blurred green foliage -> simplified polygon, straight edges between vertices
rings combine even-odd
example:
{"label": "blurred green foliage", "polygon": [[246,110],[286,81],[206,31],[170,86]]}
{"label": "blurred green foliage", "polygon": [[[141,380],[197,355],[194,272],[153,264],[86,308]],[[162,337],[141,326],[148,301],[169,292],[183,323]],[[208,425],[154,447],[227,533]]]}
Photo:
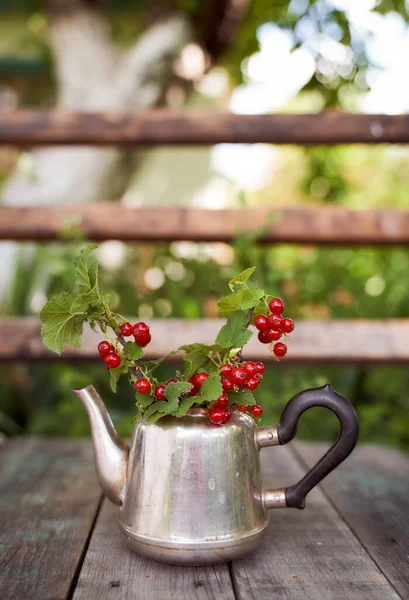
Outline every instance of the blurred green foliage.
{"label": "blurred green foliage", "polygon": [[[119,313],[144,317],[182,317],[188,319],[215,315],[217,298],[226,293],[226,283],[234,274],[254,264],[258,266],[254,283],[285,298],[288,314],[295,318],[404,318],[409,316],[409,252],[405,249],[274,247],[257,246],[251,238],[239,238],[234,245],[234,255],[226,245],[165,244],[127,246],[125,259],[114,268],[101,269],[101,286],[117,298]],[[331,202],[353,208],[392,206],[406,208],[409,177],[408,151],[398,147],[342,147],[334,148],[277,148],[277,166],[273,183],[252,195],[240,194],[237,205],[262,205],[275,206]],[[70,390],[93,382],[105,399],[121,435],[130,435],[134,416],[133,395],[126,381],[121,382],[116,397],[110,392],[106,369],[99,364],[9,364],[1,366],[0,429],[10,434],[22,432],[61,435],[85,435],[90,431],[84,409]],[[232,44],[221,60],[234,86],[246,79],[242,63],[260,48],[256,32],[264,23],[275,23],[292,33],[295,47],[303,43],[307,24],[311,31],[325,33],[351,50],[354,64],[349,72],[327,77],[318,68],[308,84],[287,109],[311,111],[330,106],[354,111],[354,98],[365,92],[365,72],[371,64],[364,43],[351,28],[347,12],[335,8],[337,3],[320,0],[253,0]],[[395,445],[409,450],[409,372],[406,366],[384,367],[376,366],[288,367],[284,361],[269,366],[257,397],[265,409],[264,424],[276,422],[284,403],[300,390],[329,382],[354,403],[360,418],[362,440]],[[0,76],[8,71],[11,60],[36,60],[46,74],[45,79],[21,86],[17,76],[7,83],[16,87],[21,104],[48,105],[56,97],[44,4],[38,0],[2,1],[0,9],[5,11],[0,28]],[[5,311],[9,315],[36,314],[47,296],[72,286],[72,257],[78,253],[77,243],[60,247],[40,245],[33,251],[21,253]],[[114,38],[122,47],[131,44],[146,25],[147,2],[107,2],[103,3],[108,10]],[[332,414],[318,408],[303,417],[299,434],[306,438],[331,439],[336,435],[337,424]],[[383,14],[396,10],[407,22],[407,3],[403,0],[380,0],[374,10]],[[201,0],[176,0],[175,7],[197,20],[206,4]],[[145,274],[152,268],[163,282],[156,290],[146,286]],[[115,254],[119,246],[101,245],[101,252]],[[164,379],[171,375],[176,365],[171,363],[162,369]],[[11,168],[0,164],[0,184]]]}
{"label": "blurred green foliage", "polygon": [[[320,249],[289,246],[266,247],[248,243],[247,238],[237,238],[231,264],[218,264],[228,247],[187,243],[128,246],[125,263],[114,269],[101,269],[101,286],[118,298],[118,311],[122,314],[159,317],[185,317],[214,316],[216,299],[226,292],[226,282],[237,272],[254,264],[258,265],[253,283],[285,298],[288,314],[295,318],[389,318],[404,317],[409,314],[409,285],[406,275],[409,268],[409,253],[402,249]],[[2,369],[3,392],[0,399],[0,428],[10,433],[19,431],[63,435],[84,435],[89,432],[86,414],[70,390],[92,383],[97,386],[110,408],[114,420],[123,435],[130,435],[134,412],[132,391],[126,381],[122,382],[116,397],[111,393],[105,368],[100,365],[70,365],[56,364],[8,365]],[[331,383],[337,390],[353,401],[361,421],[362,439],[409,448],[409,373],[406,367],[365,367],[361,366],[305,367],[285,366],[285,359],[278,364],[270,363],[266,353],[266,361],[269,365],[265,378],[257,393],[258,399],[265,409],[264,424],[276,421],[285,402],[294,394],[305,388]],[[40,246],[32,259],[18,270],[11,303],[19,314],[27,313],[37,288],[38,274],[45,269],[53,274],[48,284],[47,296],[72,286],[72,257],[78,252],[78,244],[72,244],[58,249]],[[303,417],[300,436],[328,440],[335,435],[337,424],[330,413],[318,409]],[[148,289],[142,274],[152,267],[163,274],[163,283],[158,290]],[[163,379],[170,377],[177,365],[171,363],[162,369]]]}

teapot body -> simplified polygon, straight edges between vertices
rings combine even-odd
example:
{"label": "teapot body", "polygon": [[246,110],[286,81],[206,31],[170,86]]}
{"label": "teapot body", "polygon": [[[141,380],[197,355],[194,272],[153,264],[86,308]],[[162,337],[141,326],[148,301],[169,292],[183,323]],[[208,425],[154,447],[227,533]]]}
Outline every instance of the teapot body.
{"label": "teapot body", "polygon": [[257,427],[251,417],[234,409],[230,423],[222,427],[211,424],[205,411],[193,408],[184,418],[164,417],[153,425],[143,421],[136,423],[129,456],[126,482],[119,520],[120,528],[131,548],[140,554],[163,562],[179,564],[213,564],[230,560],[254,549],[258,544],[268,523],[268,511],[263,500],[263,495],[259,455],[256,438]]}
{"label": "teapot body", "polygon": [[[211,424],[206,409],[192,408],[182,419],[167,415],[152,425],[145,421],[136,422],[131,447],[119,438],[101,398],[92,385],[75,392],[85,406],[90,420],[97,476],[102,489],[109,499],[120,507],[119,525],[131,549],[149,558],[173,564],[201,565],[229,561],[255,549],[258,545],[268,524],[268,509],[285,507],[303,509],[308,493],[349,455],[357,443],[359,427],[354,409],[346,399],[332,389],[329,384],[319,388],[306,390],[294,396],[282,410],[279,425],[259,428],[252,418],[232,407],[232,419],[222,426]],[[301,414],[316,406],[325,407],[335,413],[340,423],[340,435],[323,457],[296,483],[283,489],[263,489],[258,450],[264,446],[283,445],[294,439]]]}

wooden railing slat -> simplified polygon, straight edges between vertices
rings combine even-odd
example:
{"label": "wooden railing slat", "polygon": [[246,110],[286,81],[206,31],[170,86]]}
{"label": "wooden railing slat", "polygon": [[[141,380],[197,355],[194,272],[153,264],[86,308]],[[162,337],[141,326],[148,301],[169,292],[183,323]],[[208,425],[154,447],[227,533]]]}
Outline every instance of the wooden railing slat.
{"label": "wooden railing slat", "polygon": [[128,208],[115,203],[101,203],[97,205],[16,207],[0,206],[0,240],[49,241],[71,239],[63,236],[72,226],[87,239],[100,241],[110,239],[151,242],[181,240],[230,242],[239,235],[263,232],[260,238],[261,242],[337,245],[389,245],[409,243],[409,211],[388,209],[382,210],[352,211],[342,207],[286,208],[252,208],[216,210],[181,208]]}
{"label": "wooden railing slat", "polygon": [[138,146],[177,145],[210,145],[220,143],[250,143],[299,144],[303,145],[363,143],[367,144],[386,143],[409,144],[409,115],[384,115],[350,114],[333,111],[314,114],[241,115],[187,110],[180,112],[164,109],[157,109],[140,112],[130,111],[94,113],[71,112],[60,110],[24,110],[0,112],[0,144],[29,145],[109,145]]}
{"label": "wooden railing slat", "polygon": [[[279,364],[316,363],[336,363],[343,364],[366,363],[400,364],[409,362],[409,319],[397,320],[370,320],[298,321],[289,343],[289,353]],[[103,336],[86,327],[84,332],[84,343],[81,349],[68,348],[61,358],[44,348],[40,338],[40,322],[35,316],[26,318],[0,319],[0,360],[45,361],[59,360],[72,361],[97,360],[97,344]],[[222,322],[217,319],[208,319],[191,321],[180,319],[153,319],[150,323],[152,335],[152,342],[146,349],[146,357],[151,358],[158,358],[181,345],[194,342],[213,343]],[[269,355],[268,346],[260,344],[255,334],[244,352],[246,357],[261,360],[266,359]]]}

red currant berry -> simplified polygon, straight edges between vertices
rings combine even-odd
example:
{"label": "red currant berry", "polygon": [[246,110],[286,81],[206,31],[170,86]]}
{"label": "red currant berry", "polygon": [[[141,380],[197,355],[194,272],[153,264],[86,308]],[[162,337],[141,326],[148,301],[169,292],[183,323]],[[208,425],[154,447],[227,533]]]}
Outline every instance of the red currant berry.
{"label": "red currant berry", "polygon": [[229,404],[229,400],[227,396],[225,395],[221,395],[218,399],[216,403],[215,402],[215,407],[225,409],[227,408]]}
{"label": "red currant berry", "polygon": [[294,321],[290,318],[286,318],[282,320],[281,329],[284,334],[285,333],[289,334],[290,333],[294,330]]}
{"label": "red currant berry", "polygon": [[247,412],[247,407],[248,409],[247,405],[236,405],[236,406],[239,411],[244,413]]}
{"label": "red currant berry", "polygon": [[192,397],[195,396],[198,390],[197,389],[193,384],[193,383],[190,379],[189,384],[190,382],[193,386],[192,389],[188,392],[188,396]]}
{"label": "red currant berry", "polygon": [[98,345],[98,351],[99,353],[102,358],[106,356],[111,350],[113,351],[114,349],[112,345],[109,342],[105,341],[101,341]]}
{"label": "red currant berry", "polygon": [[271,328],[265,332],[267,337],[269,341],[276,341],[280,339],[282,335],[282,333],[279,329]]}
{"label": "red currant berry", "polygon": [[233,369],[232,365],[230,364],[223,364],[220,370],[220,374],[223,378],[224,377],[230,376]]}
{"label": "red currant berry", "polygon": [[265,369],[264,364],[261,362],[257,362],[256,365],[256,369],[258,374],[263,374]]}
{"label": "red currant berry", "polygon": [[212,408],[214,409],[210,410],[209,415],[210,421],[214,424],[222,424],[225,417],[225,410],[220,408]]}
{"label": "red currant berry", "polygon": [[109,352],[104,358],[105,363],[108,369],[115,368],[116,368],[120,365],[121,361],[120,357],[114,352]]}
{"label": "red currant berry", "polygon": [[269,324],[269,328],[273,328],[277,329],[280,328],[281,325],[283,320],[282,316],[279,314],[272,314],[268,319]]}
{"label": "red currant berry", "polygon": [[231,418],[232,414],[230,410],[228,409],[226,409],[222,412],[224,412],[224,416],[222,422],[222,424],[226,424]]}
{"label": "red currant berry", "polygon": [[161,401],[166,400],[165,391],[165,387],[164,385],[160,385],[155,388],[154,393],[156,399]]}
{"label": "red currant berry", "polygon": [[284,312],[284,304],[281,298],[276,297],[271,300],[269,304],[269,308],[271,313],[278,313],[280,314]]}
{"label": "red currant berry", "polygon": [[261,407],[261,406],[258,405],[256,404],[251,406],[250,411],[252,415],[254,418],[258,418],[261,417],[263,411]]}
{"label": "red currant berry", "polygon": [[151,385],[148,379],[140,379],[138,380],[137,380],[134,387],[135,387],[136,391],[140,393],[141,394],[145,394],[149,393],[151,389]]}
{"label": "red currant berry", "polygon": [[247,374],[244,368],[240,368],[233,369],[231,376],[232,381],[234,385],[236,385],[240,387],[244,385],[247,380]]}
{"label": "red currant berry", "polygon": [[246,387],[250,390],[252,391],[256,389],[258,386],[260,382],[258,378],[254,377],[251,377],[246,384]]}
{"label": "red currant berry", "polygon": [[178,383],[178,380],[175,378],[171,378],[173,379],[169,379],[166,383],[167,386],[170,383]]}
{"label": "red currant berry", "polygon": [[261,331],[265,330],[268,326],[268,317],[264,315],[258,315],[255,319],[255,325],[258,330]]}
{"label": "red currant berry", "polygon": [[273,350],[274,354],[278,357],[284,357],[287,352],[287,348],[286,344],[279,342],[275,344]]}
{"label": "red currant berry", "polygon": [[256,371],[256,366],[255,362],[251,361],[247,361],[244,365],[244,368],[248,376],[250,377],[256,374],[257,370]]}
{"label": "red currant berry", "polygon": [[121,335],[125,337],[131,336],[133,333],[134,327],[128,322],[123,322],[119,327]]}
{"label": "red currant berry", "polygon": [[144,347],[150,343],[151,339],[151,335],[149,332],[139,331],[135,332],[135,329],[133,336],[134,334],[135,343],[141,347]]}
{"label": "red currant berry", "polygon": [[231,378],[222,378],[221,381],[223,390],[225,391],[229,391],[232,390],[233,386],[233,382],[232,382]]}
{"label": "red currant berry", "polygon": [[134,325],[133,330],[134,336],[136,332],[144,332],[149,333],[150,331],[149,326],[144,322],[139,322]]}
{"label": "red currant berry", "polygon": [[268,331],[260,331],[258,335],[258,339],[261,343],[266,344],[267,344],[271,341],[268,339],[267,332]]}
{"label": "red currant berry", "polygon": [[200,372],[202,373],[198,373],[192,377],[192,383],[197,389],[201,388],[204,382],[209,376],[209,374],[205,372]]}

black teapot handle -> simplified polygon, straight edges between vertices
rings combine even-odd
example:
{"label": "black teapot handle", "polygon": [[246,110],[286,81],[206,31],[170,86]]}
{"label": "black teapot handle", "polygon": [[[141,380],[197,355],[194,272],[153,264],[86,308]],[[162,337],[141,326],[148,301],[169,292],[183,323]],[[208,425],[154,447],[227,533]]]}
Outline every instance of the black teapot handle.
{"label": "black teapot handle", "polygon": [[326,453],[299,482],[282,490],[271,491],[267,492],[267,507],[272,509],[275,505],[301,509],[305,508],[305,500],[307,495],[319,482],[348,457],[357,443],[359,430],[357,416],[353,407],[343,396],[333,390],[329,384],[319,388],[306,390],[294,396],[287,404],[283,410],[276,433],[276,443],[283,445],[291,441],[295,436],[299,419],[306,410],[313,407],[324,407],[330,409],[338,418],[340,422],[340,432],[337,440]]}

